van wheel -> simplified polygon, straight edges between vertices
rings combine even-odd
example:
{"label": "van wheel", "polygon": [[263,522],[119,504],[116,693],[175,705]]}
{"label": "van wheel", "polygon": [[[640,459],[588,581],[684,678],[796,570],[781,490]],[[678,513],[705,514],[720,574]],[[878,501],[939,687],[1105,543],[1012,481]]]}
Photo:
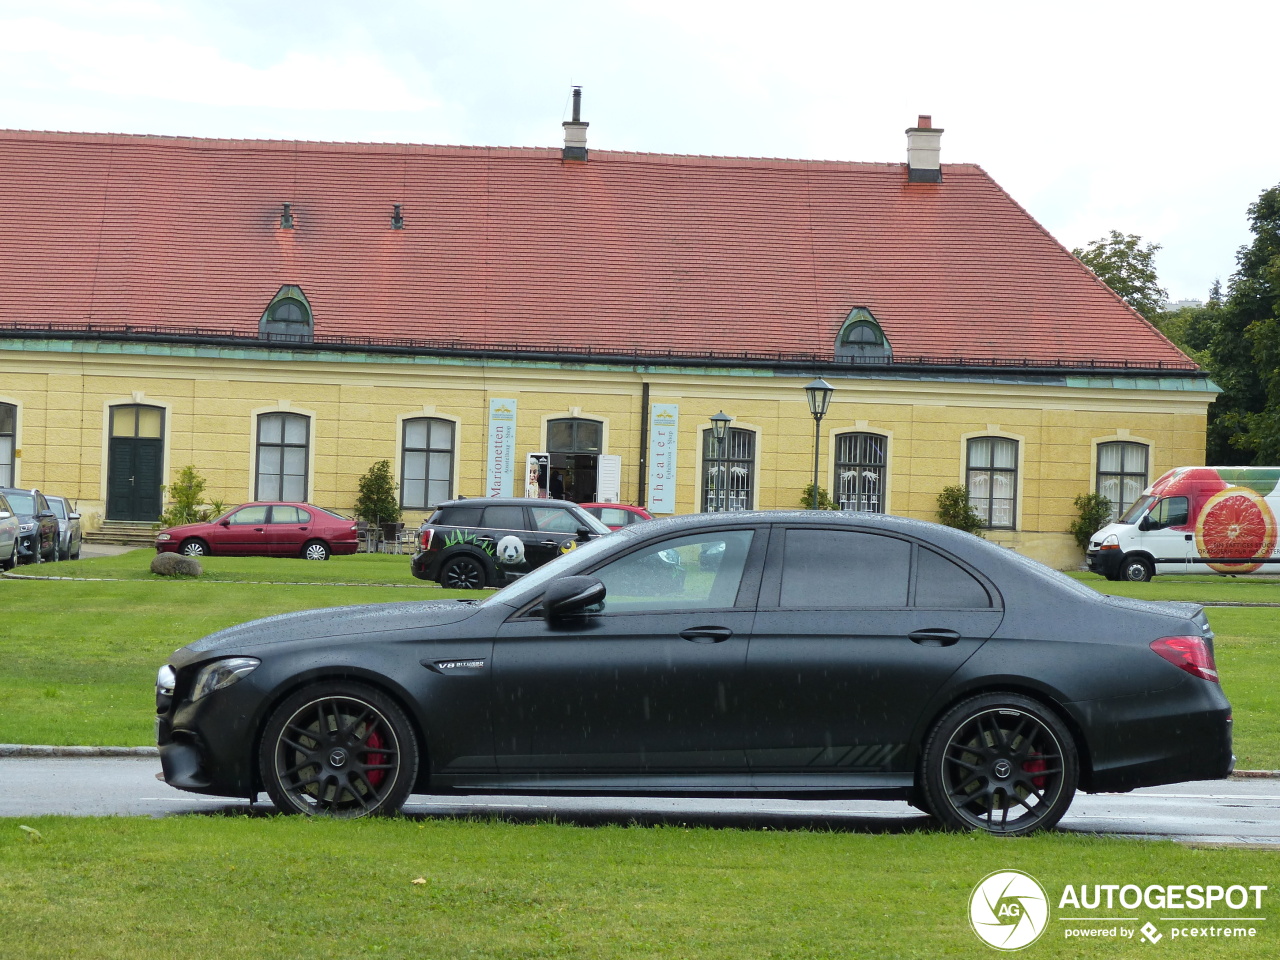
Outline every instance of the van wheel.
{"label": "van wheel", "polygon": [[1122,579],[1131,582],[1146,582],[1152,580],[1153,572],[1151,563],[1143,557],[1137,556],[1130,556],[1125,559],[1121,568]]}

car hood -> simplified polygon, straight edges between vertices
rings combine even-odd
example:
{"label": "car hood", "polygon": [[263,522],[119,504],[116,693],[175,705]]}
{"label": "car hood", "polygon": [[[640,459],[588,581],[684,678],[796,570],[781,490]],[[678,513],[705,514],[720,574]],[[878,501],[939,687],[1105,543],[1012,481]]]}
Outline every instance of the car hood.
{"label": "car hood", "polygon": [[170,527],[157,531],[156,536],[163,534],[168,534],[175,539],[183,535],[194,533],[201,533],[208,532],[209,528],[217,525],[206,522],[201,522]]}
{"label": "car hood", "polygon": [[347,641],[378,637],[384,639],[387,633],[443,626],[466,619],[478,610],[475,601],[426,601],[328,608],[283,614],[238,625],[213,633],[178,650],[169,661],[176,668],[224,650],[231,652],[253,647],[305,640],[336,638]]}

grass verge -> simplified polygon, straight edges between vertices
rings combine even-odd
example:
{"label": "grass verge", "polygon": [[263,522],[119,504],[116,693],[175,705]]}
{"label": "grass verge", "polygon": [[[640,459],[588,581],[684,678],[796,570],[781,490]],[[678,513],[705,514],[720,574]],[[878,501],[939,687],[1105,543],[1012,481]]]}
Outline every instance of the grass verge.
{"label": "grass verge", "polygon": [[[1065,884],[1266,884],[1264,911],[1241,914],[1266,917],[1280,872],[1275,853],[1057,835],[1002,841],[980,836],[908,833],[896,835],[621,827],[586,828],[549,824],[415,820],[332,822],[282,818],[173,817],[160,820],[44,818],[21,821],[40,832],[38,843],[14,821],[0,821],[0,902],[6,918],[0,957],[40,960],[77,956],[142,960],[190,956],[253,960],[301,957],[319,950],[339,956],[516,958],[694,958],[993,957],[968,926],[968,899],[976,883],[993,870],[1024,869],[1042,884],[1051,903],[1049,928],[1027,953],[1038,957],[1149,956],[1152,948],[1137,938],[1084,941],[1066,936],[1068,929],[1117,927],[1118,923],[1065,923],[1060,917],[1089,912],[1057,909]],[[1189,948],[1172,939],[1164,910],[1132,909],[1133,929],[1150,920],[1164,931],[1163,952],[1200,957],[1274,957],[1280,920],[1244,923],[1258,930],[1256,938],[1198,940]],[[1175,911],[1182,926],[1223,911]]]}

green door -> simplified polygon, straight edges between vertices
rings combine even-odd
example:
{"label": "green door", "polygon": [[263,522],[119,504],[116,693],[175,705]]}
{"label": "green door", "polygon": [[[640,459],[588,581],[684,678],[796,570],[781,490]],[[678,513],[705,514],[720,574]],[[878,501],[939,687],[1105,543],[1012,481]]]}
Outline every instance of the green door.
{"label": "green door", "polygon": [[126,405],[111,408],[108,468],[107,520],[156,521],[162,512],[162,475],[164,455],[164,413],[163,408],[139,405]]}

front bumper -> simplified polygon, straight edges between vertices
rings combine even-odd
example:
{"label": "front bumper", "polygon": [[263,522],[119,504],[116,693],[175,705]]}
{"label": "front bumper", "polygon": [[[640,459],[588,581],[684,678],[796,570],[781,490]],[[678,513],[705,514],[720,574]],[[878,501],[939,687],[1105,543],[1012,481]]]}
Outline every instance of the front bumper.
{"label": "front bumper", "polygon": [[1111,578],[1118,576],[1123,560],[1123,552],[1117,548],[1110,550],[1088,550],[1086,556],[1088,567],[1091,572]]}

